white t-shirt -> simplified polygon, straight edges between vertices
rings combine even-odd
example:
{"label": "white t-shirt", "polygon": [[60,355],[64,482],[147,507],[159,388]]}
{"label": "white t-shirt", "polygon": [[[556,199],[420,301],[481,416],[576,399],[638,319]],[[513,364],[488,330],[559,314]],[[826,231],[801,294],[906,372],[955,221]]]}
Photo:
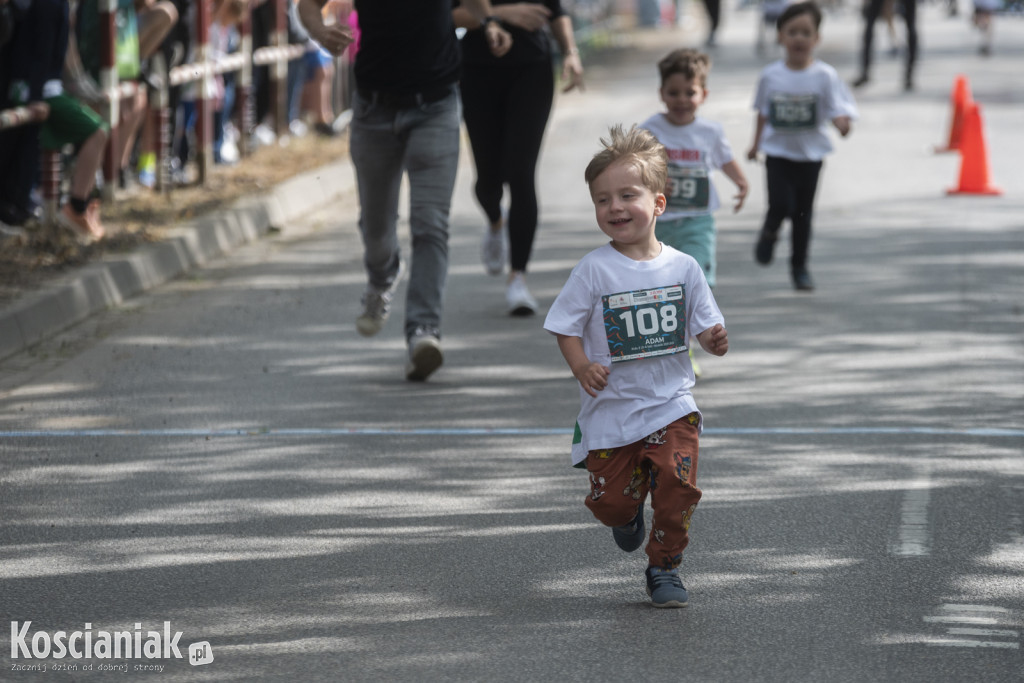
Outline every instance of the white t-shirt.
{"label": "white t-shirt", "polygon": [[667,209],[658,220],[671,220],[683,217],[705,215],[712,213],[720,207],[720,201],[711,178],[711,170],[718,170],[733,159],[732,151],[721,125],[698,117],[688,125],[678,126],[671,123],[663,113],[659,113],[642,122],[641,127],[651,131],[665,147],[669,157],[669,186],[666,191]]}
{"label": "white t-shirt", "polygon": [[758,83],[753,108],[768,119],[762,134],[761,149],[768,155],[799,161],[820,161],[833,149],[828,130],[831,120],[839,116],[857,117],[856,105],[850,92],[833,67],[818,60],[803,70],[792,70],[780,59],[764,68]]}
{"label": "white t-shirt", "polygon": [[634,261],[607,244],[587,254],[573,270],[547,315],[543,328],[554,334],[581,337],[587,358],[611,368],[606,388],[594,398],[580,387],[581,407],[577,422],[582,437],[572,450],[573,465],[583,460],[590,450],[618,447],[634,443],[686,415],[698,410],[690,392],[695,380],[686,348],[690,338],[724,320],[701,268],[693,258],[663,244],[661,255],[649,261]]}

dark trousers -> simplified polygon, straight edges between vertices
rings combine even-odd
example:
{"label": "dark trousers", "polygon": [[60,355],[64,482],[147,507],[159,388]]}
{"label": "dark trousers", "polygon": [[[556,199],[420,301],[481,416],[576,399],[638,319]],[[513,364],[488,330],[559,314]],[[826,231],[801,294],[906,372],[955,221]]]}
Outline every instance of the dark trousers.
{"label": "dark trousers", "polygon": [[477,175],[475,190],[477,200],[491,224],[501,219],[501,202],[505,184],[509,186],[510,201],[508,215],[509,254],[511,270],[526,271],[537,227],[539,211],[535,174],[543,137],[553,100],[554,76],[551,62],[543,61],[511,67],[478,67],[466,64],[460,86],[463,103],[463,114],[473,153]]}
{"label": "dark trousers", "polygon": [[720,22],[721,4],[720,0],[704,0],[704,4],[707,12],[710,26],[710,33],[714,34],[717,30]]}
{"label": "dark trousers", "polygon": [[795,271],[806,267],[812,230],[813,205],[822,162],[795,161],[779,157],[768,156],[766,160],[766,168],[768,199],[768,208],[763,227],[764,232],[776,237],[784,219],[789,218],[792,225],[792,244],[791,269]]}
{"label": "dark trousers", "polygon": [[[861,75],[866,76],[870,75],[870,71],[872,59],[872,48],[875,24],[880,15],[885,0],[871,0],[864,12],[865,25],[862,43],[861,64]],[[905,73],[906,81],[911,81],[914,66],[917,57],[918,41],[916,26],[916,0],[902,0],[903,16],[905,22],[907,34],[907,47]]]}

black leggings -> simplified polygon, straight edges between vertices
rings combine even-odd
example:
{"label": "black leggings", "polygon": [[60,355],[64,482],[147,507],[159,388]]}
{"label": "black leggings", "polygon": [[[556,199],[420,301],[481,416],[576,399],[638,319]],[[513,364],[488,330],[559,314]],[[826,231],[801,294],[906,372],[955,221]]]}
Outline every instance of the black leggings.
{"label": "black leggings", "polygon": [[474,194],[491,224],[500,221],[504,185],[508,183],[510,198],[508,225],[510,266],[513,271],[525,271],[531,253],[539,216],[535,173],[545,129],[553,101],[554,77],[552,63],[544,61],[508,67],[487,67],[465,66],[461,83],[464,117],[474,157],[477,174]]}
{"label": "black leggings", "polygon": [[792,224],[792,243],[791,270],[806,268],[812,228],[813,205],[822,162],[795,161],[779,157],[768,156],[766,160],[768,199],[768,208],[763,227],[763,232],[776,237],[784,219],[789,218]]}
{"label": "black leggings", "polygon": [[[864,11],[865,27],[862,42],[861,65],[861,73],[864,77],[869,75],[872,61],[872,47],[874,32],[874,26],[881,13],[885,0],[871,0]],[[907,38],[907,48],[905,70],[905,77],[909,80],[912,76],[917,55],[918,39],[916,27],[916,0],[903,0],[901,4],[903,9],[902,14],[906,26]]]}

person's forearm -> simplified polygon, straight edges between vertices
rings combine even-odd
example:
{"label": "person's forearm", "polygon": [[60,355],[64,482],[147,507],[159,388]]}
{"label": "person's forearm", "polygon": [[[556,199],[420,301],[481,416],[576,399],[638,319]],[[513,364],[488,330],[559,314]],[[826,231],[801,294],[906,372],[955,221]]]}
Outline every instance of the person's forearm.
{"label": "person's forearm", "polygon": [[754,148],[759,147],[763,132],[766,123],[766,119],[762,114],[758,114],[755,126],[753,145]]}
{"label": "person's forearm", "polygon": [[559,46],[563,56],[577,53],[578,51],[575,41],[571,18],[567,14],[554,19],[551,23],[552,32]]}
{"label": "person's forearm", "polygon": [[495,14],[494,10],[489,0],[462,0],[462,6],[470,15],[475,20],[475,25],[479,26],[487,17]]}
{"label": "person's forearm", "polygon": [[557,339],[559,348],[563,356],[574,376],[578,376],[577,372],[587,367],[591,362],[584,352],[582,338],[578,337],[558,334]]}
{"label": "person's forearm", "polygon": [[317,32],[324,27],[322,9],[327,0],[299,0],[297,7],[297,12],[301,22],[314,40],[318,39]]}

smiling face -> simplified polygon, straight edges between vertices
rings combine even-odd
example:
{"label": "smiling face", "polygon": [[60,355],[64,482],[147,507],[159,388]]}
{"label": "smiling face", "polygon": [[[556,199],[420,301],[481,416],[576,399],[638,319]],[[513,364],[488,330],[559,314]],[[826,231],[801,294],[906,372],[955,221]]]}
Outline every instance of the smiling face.
{"label": "smiling face", "polygon": [[779,30],[779,42],[786,51],[786,63],[790,68],[799,69],[807,67],[813,60],[813,51],[820,39],[819,32],[812,15],[808,13],[801,13],[788,20]]}
{"label": "smiling face", "polygon": [[703,103],[707,93],[705,89],[696,78],[687,78],[683,73],[674,73],[664,80],[659,92],[661,99],[667,108],[666,117],[672,124],[677,126],[686,125],[694,121],[699,106]]}
{"label": "smiling face", "polygon": [[662,192],[655,193],[644,184],[639,168],[631,159],[625,158],[610,165],[591,182],[590,189],[599,228],[612,240],[612,246],[622,253],[637,260],[646,260],[660,254],[660,245],[654,233],[656,218],[664,212],[667,200]]}

